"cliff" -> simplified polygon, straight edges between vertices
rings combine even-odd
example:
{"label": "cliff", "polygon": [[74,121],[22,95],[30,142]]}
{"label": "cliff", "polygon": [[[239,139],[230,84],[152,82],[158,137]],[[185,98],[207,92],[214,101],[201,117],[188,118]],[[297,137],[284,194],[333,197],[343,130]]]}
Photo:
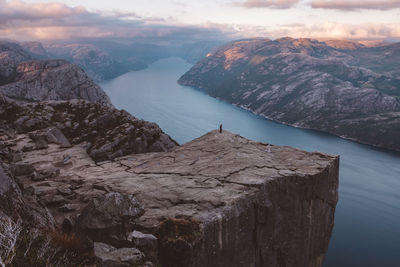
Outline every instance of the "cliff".
{"label": "cliff", "polygon": [[[338,184],[338,157],[317,153],[310,153],[287,147],[280,147],[251,141],[225,131],[221,133],[214,131],[168,152],[132,154],[109,161],[96,162],[90,156],[84,142],[73,143],[78,138],[52,127],[22,128],[17,132],[11,131],[13,125],[10,120],[1,131],[2,159],[8,181],[15,180],[20,188],[16,194],[22,203],[21,207],[33,207],[21,212],[22,216],[28,214],[37,225],[45,225],[69,235],[73,233],[80,238],[78,244],[94,252],[94,257],[86,256],[86,263],[97,262],[98,266],[150,266],[148,260],[167,266],[321,266],[329,241],[333,226]],[[38,105],[26,104],[22,109],[42,110]],[[78,131],[79,139],[85,141],[85,132]],[[39,210],[41,215],[32,216],[31,210]],[[57,105],[49,104],[55,110],[60,110]],[[4,211],[16,212],[8,207]],[[0,202],[6,208],[8,202]]]}
{"label": "cliff", "polygon": [[105,105],[112,106],[111,102],[105,93],[82,69],[75,65],[63,60],[36,60],[32,61],[25,61],[18,64],[15,68],[13,75],[13,79],[0,87],[0,93],[10,98],[22,101],[62,100],[77,99],[84,99],[92,102],[96,102]]}
{"label": "cliff", "polygon": [[395,150],[400,150],[400,143],[397,137],[400,127],[400,77],[398,73],[399,65],[399,43],[376,47],[368,47],[353,42],[335,41],[320,42],[312,39],[301,39],[284,38],[276,40],[261,39],[237,41],[216,49],[195,65],[178,80],[180,84],[203,89],[209,94],[250,110],[269,119],[298,127],[320,130],[364,143]]}

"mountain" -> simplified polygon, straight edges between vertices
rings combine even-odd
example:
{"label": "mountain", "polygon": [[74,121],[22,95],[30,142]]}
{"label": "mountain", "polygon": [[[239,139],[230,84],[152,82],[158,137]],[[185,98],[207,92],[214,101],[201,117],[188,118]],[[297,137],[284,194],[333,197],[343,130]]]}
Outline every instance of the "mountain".
{"label": "mountain", "polygon": [[63,60],[33,60],[19,63],[16,67],[7,81],[7,83],[0,86],[0,93],[10,98],[22,101],[62,100],[77,99],[84,99],[92,102],[96,102],[105,105],[112,106],[110,100],[103,90],[78,66]]}
{"label": "mountain", "polygon": [[400,62],[399,43],[375,47],[368,47],[362,44],[356,44],[349,42],[323,42],[311,39],[302,39],[282,38],[276,40],[260,39],[241,40],[227,44],[216,49],[195,65],[178,80],[180,84],[203,89],[212,96],[220,98],[250,110],[255,113],[276,121],[298,127],[320,130],[364,143],[396,150],[400,150],[398,135],[400,131]]}
{"label": "mountain", "polygon": [[7,83],[11,82],[15,77],[16,73],[16,69],[19,63],[29,60],[33,59],[33,56],[28,52],[24,50],[21,46],[16,43],[5,41],[0,41],[0,86]]}
{"label": "mountain", "polygon": [[99,81],[111,79],[121,75],[129,71],[142,69],[147,66],[141,62],[125,60],[126,61],[118,61],[107,52],[92,44],[46,44],[45,47],[46,50],[52,58],[59,58],[67,60],[80,66],[95,80]]}
{"label": "mountain", "polygon": [[130,71],[135,71],[147,68],[148,64],[151,64],[160,59],[171,57],[179,57],[184,59],[191,63],[195,63],[204,57],[208,52],[221,43],[212,41],[206,41],[190,43],[179,45],[164,45],[140,43],[125,44],[109,41],[99,40],[89,41],[81,43],[50,43],[42,44],[38,42],[26,42],[20,43],[20,46],[31,54],[34,58],[47,59],[56,58],[66,60],[78,65],[82,68],[96,81],[100,81],[112,79]]}
{"label": "mountain", "polygon": [[35,41],[32,41],[28,42],[22,42],[18,44],[25,50],[32,54],[34,57],[42,59],[48,59],[51,57],[47,50],[46,50],[42,44],[42,43]]}

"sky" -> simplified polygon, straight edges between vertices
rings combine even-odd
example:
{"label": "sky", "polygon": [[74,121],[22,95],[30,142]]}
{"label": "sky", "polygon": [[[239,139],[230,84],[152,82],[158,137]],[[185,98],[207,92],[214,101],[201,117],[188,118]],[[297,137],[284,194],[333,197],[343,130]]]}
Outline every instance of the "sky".
{"label": "sky", "polygon": [[78,38],[113,38],[117,39],[156,38],[202,40],[208,39],[229,38],[265,37],[273,39],[288,36],[296,38],[301,37],[327,39],[387,39],[400,40],[400,0],[200,0],[114,0],[110,1],[82,0],[67,0],[63,1],[51,0],[33,0],[15,1],[0,0],[0,37],[21,40],[58,40]]}

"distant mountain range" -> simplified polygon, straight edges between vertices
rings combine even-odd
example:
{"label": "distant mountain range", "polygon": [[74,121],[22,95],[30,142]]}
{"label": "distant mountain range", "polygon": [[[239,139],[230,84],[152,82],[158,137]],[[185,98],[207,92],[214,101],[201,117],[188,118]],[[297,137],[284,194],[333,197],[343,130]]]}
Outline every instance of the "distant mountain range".
{"label": "distant mountain range", "polygon": [[89,42],[69,43],[52,43],[26,42],[18,43],[22,49],[26,50],[32,58],[45,59],[54,59],[54,58],[67,60],[80,66],[88,73],[90,77],[97,81],[108,80],[119,76],[127,72],[144,69],[150,64],[160,59],[170,57],[181,57],[189,62],[194,63],[202,58],[213,48],[221,44],[213,41],[207,41],[192,43],[181,45],[161,45],[136,43],[130,44],[125,44],[108,41],[87,41]]}
{"label": "distant mountain range", "polygon": [[276,40],[262,39],[251,39],[232,42],[215,49],[195,65],[178,80],[180,84],[202,89],[212,96],[217,97],[250,110],[255,113],[279,122],[299,127],[319,130],[372,145],[400,151],[400,43],[380,43],[368,44],[343,40],[321,41],[306,39],[281,38]]}

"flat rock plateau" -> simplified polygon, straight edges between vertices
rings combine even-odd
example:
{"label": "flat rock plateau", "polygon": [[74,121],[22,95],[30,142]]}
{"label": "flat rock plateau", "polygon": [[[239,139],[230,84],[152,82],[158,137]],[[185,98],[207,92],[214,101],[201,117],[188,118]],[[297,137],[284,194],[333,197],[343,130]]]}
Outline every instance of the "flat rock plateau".
{"label": "flat rock plateau", "polygon": [[[33,198],[49,212],[48,216],[56,229],[74,232],[92,239],[98,254],[100,244],[111,246],[117,251],[139,246],[128,237],[135,231],[152,237],[157,245],[143,248],[144,253],[134,264],[150,264],[139,261],[146,255],[158,255],[147,259],[165,266],[321,266],[333,226],[335,206],[337,202],[338,170],[338,157],[317,153],[310,153],[287,147],[281,147],[254,142],[225,131],[221,133],[214,131],[168,152],[132,154],[109,161],[96,162],[90,157],[85,148],[79,145],[67,146],[50,142],[46,147],[38,148],[32,134],[19,134],[9,137],[2,135],[2,143],[12,151],[20,151],[17,161],[8,165],[13,177],[23,192]],[[125,266],[135,266],[121,260],[103,260],[107,256],[95,255],[101,261],[100,266],[115,266],[107,262],[116,262]],[[34,149],[26,149],[32,145]]]}

